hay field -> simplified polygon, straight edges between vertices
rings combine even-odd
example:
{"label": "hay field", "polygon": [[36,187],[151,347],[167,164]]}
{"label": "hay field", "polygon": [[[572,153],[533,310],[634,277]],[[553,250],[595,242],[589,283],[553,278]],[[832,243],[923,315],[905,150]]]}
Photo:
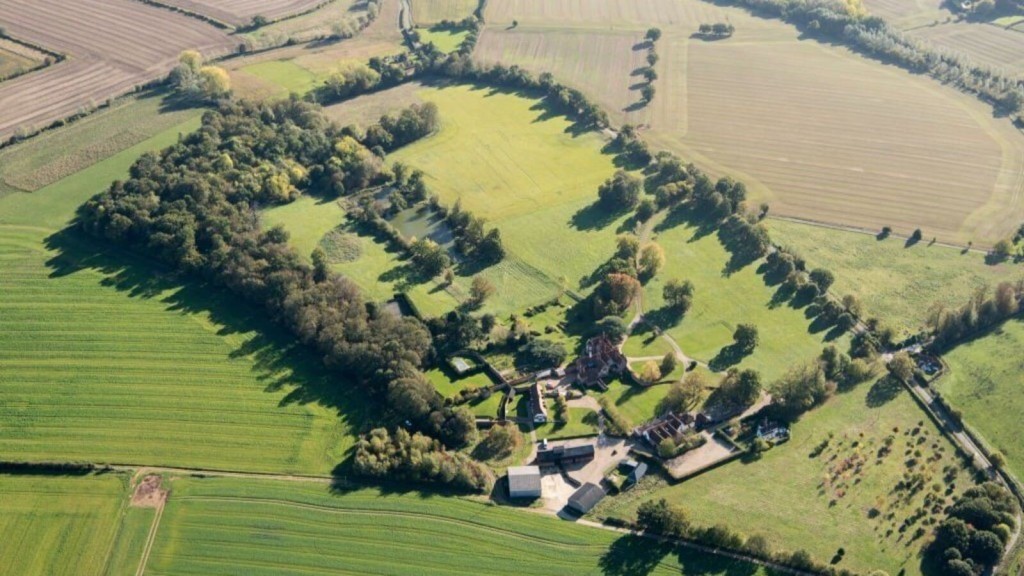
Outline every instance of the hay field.
{"label": "hay field", "polygon": [[162,3],[212,18],[220,22],[235,26],[243,26],[249,24],[255,16],[260,16],[268,20],[276,20],[315,8],[325,0],[161,0]]}
{"label": "hay field", "polygon": [[117,474],[78,476],[0,475],[0,533],[4,534],[5,545],[0,548],[0,562],[5,573],[26,576],[66,576],[104,573],[108,556],[118,536],[122,508],[126,497],[127,477]]}
{"label": "hay field", "polygon": [[[652,481],[626,496],[602,503],[595,513],[602,517],[634,518],[636,509],[643,500],[665,498],[689,511],[691,520],[700,526],[722,523],[747,536],[761,534],[773,550],[807,550],[816,560],[828,564],[841,546],[847,552],[834,567],[864,573],[880,568],[890,574],[921,575],[919,554],[926,538],[913,537],[920,520],[901,533],[899,525],[922,508],[924,492],[911,495],[893,488],[904,479],[906,461],[914,450],[922,451],[913,469],[928,478],[926,489],[934,482],[941,482],[943,489],[955,484],[954,493],[964,490],[972,482],[955,455],[955,450],[901,387],[890,388],[866,382],[804,415],[792,428],[793,439],[768,451],[757,462],[736,461],[674,486]],[[889,434],[894,437],[891,453],[880,458],[876,456]],[[860,471],[841,470],[843,462],[863,463]],[[958,470],[948,481],[943,480],[943,468],[952,465]],[[876,516],[868,513],[874,507],[882,512]]]}
{"label": "hay field", "polygon": [[6,138],[19,129],[40,128],[54,120],[60,119],[116,96],[165,74],[174,66],[180,51],[196,48],[208,56],[223,55],[235,48],[238,43],[223,31],[193,18],[130,0],[10,0],[0,5],[0,20],[10,35],[37,43],[69,56],[68,60],[42,70],[0,84],[0,138]]}
{"label": "hay field", "polygon": [[429,25],[445,20],[458,21],[472,15],[478,6],[478,0],[410,0],[413,22],[417,25]]}
{"label": "hay field", "polygon": [[908,248],[903,238],[895,238],[879,241],[872,235],[829,229],[772,218],[768,223],[773,241],[798,253],[813,266],[826,268],[835,274],[836,280],[832,291],[838,295],[855,294],[862,301],[867,315],[877,317],[903,335],[909,335],[923,328],[930,308],[937,301],[954,308],[966,302],[978,287],[995,285],[1002,281],[1014,281],[1024,278],[1024,271],[1017,265],[1009,263],[989,265],[982,254],[937,245],[929,246],[929,238]]}
{"label": "hay field", "polygon": [[15,192],[34,192],[173,127],[200,116],[203,109],[162,110],[167,103],[159,92],[149,92],[137,98],[128,98],[120,100],[110,107],[59,130],[43,134],[20,145],[0,150],[0,196]]}
{"label": "hay field", "polygon": [[951,12],[943,8],[941,0],[864,0],[863,4],[869,13],[883,18],[891,24],[899,28],[905,29],[932,24],[936,21],[945,21],[953,16]]}
{"label": "hay field", "polygon": [[31,461],[78,460],[279,472],[327,473],[342,459],[353,441],[349,426],[358,426],[363,416],[348,409],[358,400],[330,391],[327,378],[311,368],[316,362],[298,351],[246,308],[201,285],[180,286],[143,259],[124,254],[113,254],[81,237],[55,235],[71,220],[78,205],[120,176],[141,153],[174,143],[180,132],[194,130],[198,124],[194,119],[32,194],[12,194],[0,199],[0,255],[5,271],[0,280],[0,390],[5,400],[0,409],[0,458]]}
{"label": "hay field", "polygon": [[347,572],[401,575],[503,574],[511,571],[524,575],[575,574],[723,575],[740,573],[755,576],[763,573],[753,566],[662,546],[647,540],[584,527],[538,514],[510,510],[467,499],[427,495],[416,492],[386,494],[374,489],[355,490],[333,495],[327,486],[307,483],[183,478],[175,480],[148,567],[152,574],[233,574],[239,571],[254,574],[335,574],[340,568]]}
{"label": "hay field", "polygon": [[[559,69],[567,51],[556,42],[539,40],[546,34],[590,34],[594,51],[605,50],[603,38],[613,31],[639,31],[655,23],[665,32],[657,47],[660,57],[654,103],[638,111],[623,110],[631,101],[620,98],[610,111],[616,121],[650,125],[646,136],[655,146],[673,150],[717,175],[728,174],[746,181],[756,201],[768,200],[774,213],[877,229],[885,225],[921,229],[944,240],[989,245],[1016,227],[1024,217],[1021,174],[1024,163],[1024,140],[1006,119],[994,119],[987,105],[926,78],[919,78],[863,58],[844,49],[799,39],[795,30],[783,22],[756,18],[742,11],[695,0],[614,3],[601,0],[537,2],[496,0],[488,4],[488,27],[481,42],[481,57],[510,56],[511,61],[538,71]],[[624,59],[612,66],[585,59],[597,86],[620,87],[629,80],[633,65]],[[738,32],[727,40],[710,42],[690,37],[700,23],[730,20]],[[579,88],[601,100],[604,93],[577,81]],[[520,21],[520,31],[503,32],[513,18]]]}
{"label": "hay field", "polygon": [[1024,477],[1024,446],[1020,441],[1022,430],[1020,415],[1024,407],[1020,392],[1021,375],[1024,371],[1024,364],[1020,352],[1024,343],[1024,324],[1019,320],[1010,320],[984,335],[958,346],[944,356],[951,370],[935,383],[935,388],[957,409],[962,411],[965,419],[985,440],[989,445],[1006,456],[1007,468],[1018,478]]}

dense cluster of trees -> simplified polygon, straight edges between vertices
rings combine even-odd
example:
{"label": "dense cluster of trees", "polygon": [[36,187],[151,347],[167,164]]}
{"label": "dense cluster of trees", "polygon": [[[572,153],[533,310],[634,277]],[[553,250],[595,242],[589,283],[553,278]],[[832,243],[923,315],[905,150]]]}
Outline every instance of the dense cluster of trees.
{"label": "dense cluster of trees", "polygon": [[377,164],[363,165],[364,159],[376,157],[346,131],[327,121],[314,105],[292,99],[271,103],[222,102],[217,110],[204,113],[202,127],[159,154],[145,154],[132,166],[128,180],[114,182],[108,191],[88,201],[79,212],[79,226],[90,234],[144,252],[178,270],[204,278],[265,311],[270,318],[294,334],[299,341],[318,350],[327,366],[338,373],[337,386],[358,386],[391,408],[392,413],[440,436],[452,445],[463,445],[471,432],[464,429],[467,414],[443,409],[440,398],[419,369],[432,353],[430,335],[416,319],[398,317],[365,302],[355,284],[326,270],[313,271],[288,244],[288,233],[281,228],[262,229],[256,211],[260,205],[285,201],[280,190],[289,186],[313,193],[336,193],[340,183],[355,180],[349,170],[357,164],[360,183],[388,177]]}
{"label": "dense cluster of trees", "polygon": [[750,369],[740,370],[736,368],[730,368],[722,379],[714,396],[714,401],[729,407],[745,408],[754,404],[760,397],[762,386],[759,373]]}
{"label": "dense cluster of trees", "polygon": [[322,85],[308,94],[307,99],[322,104],[335,103],[362,94],[394,86],[406,80],[416,69],[407,52],[392,56],[370,58],[367,64],[357,63],[329,76]]}
{"label": "dense cluster of trees", "polygon": [[493,484],[493,478],[487,467],[475,461],[465,454],[446,450],[440,443],[417,432],[412,434],[401,428],[391,435],[384,427],[372,431],[358,442],[354,463],[354,468],[357,473],[382,479],[419,482],[443,483],[461,491],[481,493],[486,493]]}
{"label": "dense cluster of trees", "polygon": [[793,367],[771,386],[773,416],[787,420],[794,420],[803,413],[821,404],[838,389],[844,389],[864,381],[872,376],[872,367],[862,359],[853,359],[833,345],[824,349],[818,358],[809,363]]}
{"label": "dense cluster of trees", "polygon": [[735,32],[735,26],[727,22],[720,22],[711,24],[704,23],[699,25],[699,34],[703,36],[718,38],[730,37]]}
{"label": "dense cluster of trees", "polygon": [[738,4],[746,7],[760,14],[784,19],[809,34],[819,34],[844,43],[887,62],[896,64],[912,72],[927,74],[944,83],[951,84],[965,91],[978,94],[1011,114],[1020,114],[1024,105],[1024,82],[988,67],[975,64],[962,54],[939,51],[891,26],[881,18],[867,15],[853,3],[836,0],[733,0]]}
{"label": "dense cluster of trees", "polygon": [[598,191],[598,197],[603,207],[610,212],[614,213],[628,211],[636,207],[640,203],[641,180],[635,176],[623,170],[618,170],[614,175],[599,186]]}
{"label": "dense cluster of trees", "polygon": [[205,65],[203,56],[197,51],[188,50],[181,53],[178,64],[169,75],[169,82],[176,94],[185,99],[199,104],[212,103],[229,96],[231,89],[230,78],[225,70],[216,66]]}
{"label": "dense cluster of trees", "polygon": [[485,231],[485,220],[463,209],[459,200],[447,213],[446,219],[455,237],[456,248],[465,256],[487,264],[499,263],[506,254],[501,238],[500,231],[496,228]]}
{"label": "dense cluster of trees", "polygon": [[1024,295],[1024,283],[1013,284],[1004,282],[999,284],[991,294],[987,288],[979,288],[966,303],[958,308],[952,309],[937,303],[930,311],[927,323],[934,336],[933,348],[940,350],[947,348],[966,338],[974,335],[1018,313],[1021,300]]}
{"label": "dense cluster of trees", "polygon": [[947,518],[940,523],[935,532],[935,539],[926,551],[929,562],[944,574],[951,576],[975,576],[998,564],[1005,546],[1012,536],[1018,507],[1017,501],[1009,491],[995,482],[987,482],[966,490],[949,509]]}
{"label": "dense cluster of trees", "polygon": [[692,300],[694,293],[694,288],[693,283],[687,280],[681,281],[677,279],[668,279],[663,286],[663,297],[667,306],[681,314],[687,313],[692,304]]}

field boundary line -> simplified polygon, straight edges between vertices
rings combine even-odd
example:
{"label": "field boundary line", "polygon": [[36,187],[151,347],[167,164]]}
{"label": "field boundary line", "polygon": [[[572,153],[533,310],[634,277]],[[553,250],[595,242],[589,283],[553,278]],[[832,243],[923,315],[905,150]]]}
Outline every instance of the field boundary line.
{"label": "field boundary line", "polygon": [[[812,226],[840,231],[862,234],[877,237],[878,231],[862,227],[832,223],[808,218],[789,216],[783,214],[769,215],[766,217],[771,220],[777,220]],[[940,241],[932,242],[924,242],[923,239],[920,243],[954,249],[981,254],[988,254],[988,251],[980,248],[968,247],[963,245]],[[892,232],[887,237],[905,240],[909,239],[909,235]]]}
{"label": "field boundary line", "polygon": [[104,467],[117,471],[136,471],[140,473],[150,472],[208,476],[293,481],[328,483],[333,483],[337,477],[325,475],[282,474],[278,473],[191,468],[181,467],[115,463],[96,463],[96,467]]}
{"label": "field boundary line", "polygon": [[135,0],[138,2],[155,8],[172,11],[203,22],[220,29],[232,31],[236,31],[235,27],[210,16],[197,12],[176,6],[164,3],[157,0]]}

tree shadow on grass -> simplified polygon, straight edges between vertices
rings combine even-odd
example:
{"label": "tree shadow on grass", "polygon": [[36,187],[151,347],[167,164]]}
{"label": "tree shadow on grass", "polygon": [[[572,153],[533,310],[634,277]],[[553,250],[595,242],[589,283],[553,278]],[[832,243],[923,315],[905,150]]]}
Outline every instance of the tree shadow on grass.
{"label": "tree shadow on grass", "polygon": [[380,419],[380,409],[353,383],[345,382],[336,374],[329,372],[312,350],[301,344],[290,334],[270,321],[265,311],[240,299],[223,288],[196,277],[175,273],[158,262],[125,250],[105,245],[69,227],[46,238],[45,246],[57,253],[46,262],[53,279],[89,270],[101,274],[100,284],[123,293],[128,297],[159,301],[169,313],[195,314],[207,318],[227,344],[238,342],[228,355],[230,359],[249,358],[257,380],[263,384],[267,393],[283,394],[278,406],[317,404],[331,409],[355,431],[365,430],[369,423]]}
{"label": "tree shadow on grass", "polygon": [[880,407],[895,399],[903,389],[901,383],[894,377],[890,375],[885,375],[877,380],[868,391],[865,401],[867,406],[873,408]]}
{"label": "tree shadow on grass", "polygon": [[725,370],[740,363],[750,353],[745,353],[738,344],[734,343],[724,347],[709,361],[708,366],[713,372],[720,372]]}
{"label": "tree shadow on grass", "polygon": [[622,215],[622,212],[617,212],[609,210],[597,200],[574,213],[570,220],[570,225],[574,228],[581,231],[601,230],[609,226]]}
{"label": "tree shadow on grass", "polygon": [[[670,306],[661,306],[663,307],[643,313],[645,322],[655,326],[658,330],[663,331],[673,327],[679,324],[685,316],[681,308]],[[658,336],[656,333],[654,337]]]}
{"label": "tree shadow on grass", "polygon": [[652,573],[672,550],[672,545],[633,534],[626,534],[617,539],[600,558],[599,565],[604,576],[642,576]]}

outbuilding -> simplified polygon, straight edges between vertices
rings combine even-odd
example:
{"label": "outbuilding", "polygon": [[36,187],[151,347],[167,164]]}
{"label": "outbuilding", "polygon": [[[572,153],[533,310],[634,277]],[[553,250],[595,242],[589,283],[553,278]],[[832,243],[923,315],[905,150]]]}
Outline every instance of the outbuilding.
{"label": "outbuilding", "polygon": [[541,478],[539,466],[520,466],[508,468],[507,474],[510,498],[539,498],[541,495]]}
{"label": "outbuilding", "polygon": [[569,509],[581,515],[588,513],[599,502],[606,496],[605,491],[598,485],[591,483],[586,483],[570,496],[567,506]]}

